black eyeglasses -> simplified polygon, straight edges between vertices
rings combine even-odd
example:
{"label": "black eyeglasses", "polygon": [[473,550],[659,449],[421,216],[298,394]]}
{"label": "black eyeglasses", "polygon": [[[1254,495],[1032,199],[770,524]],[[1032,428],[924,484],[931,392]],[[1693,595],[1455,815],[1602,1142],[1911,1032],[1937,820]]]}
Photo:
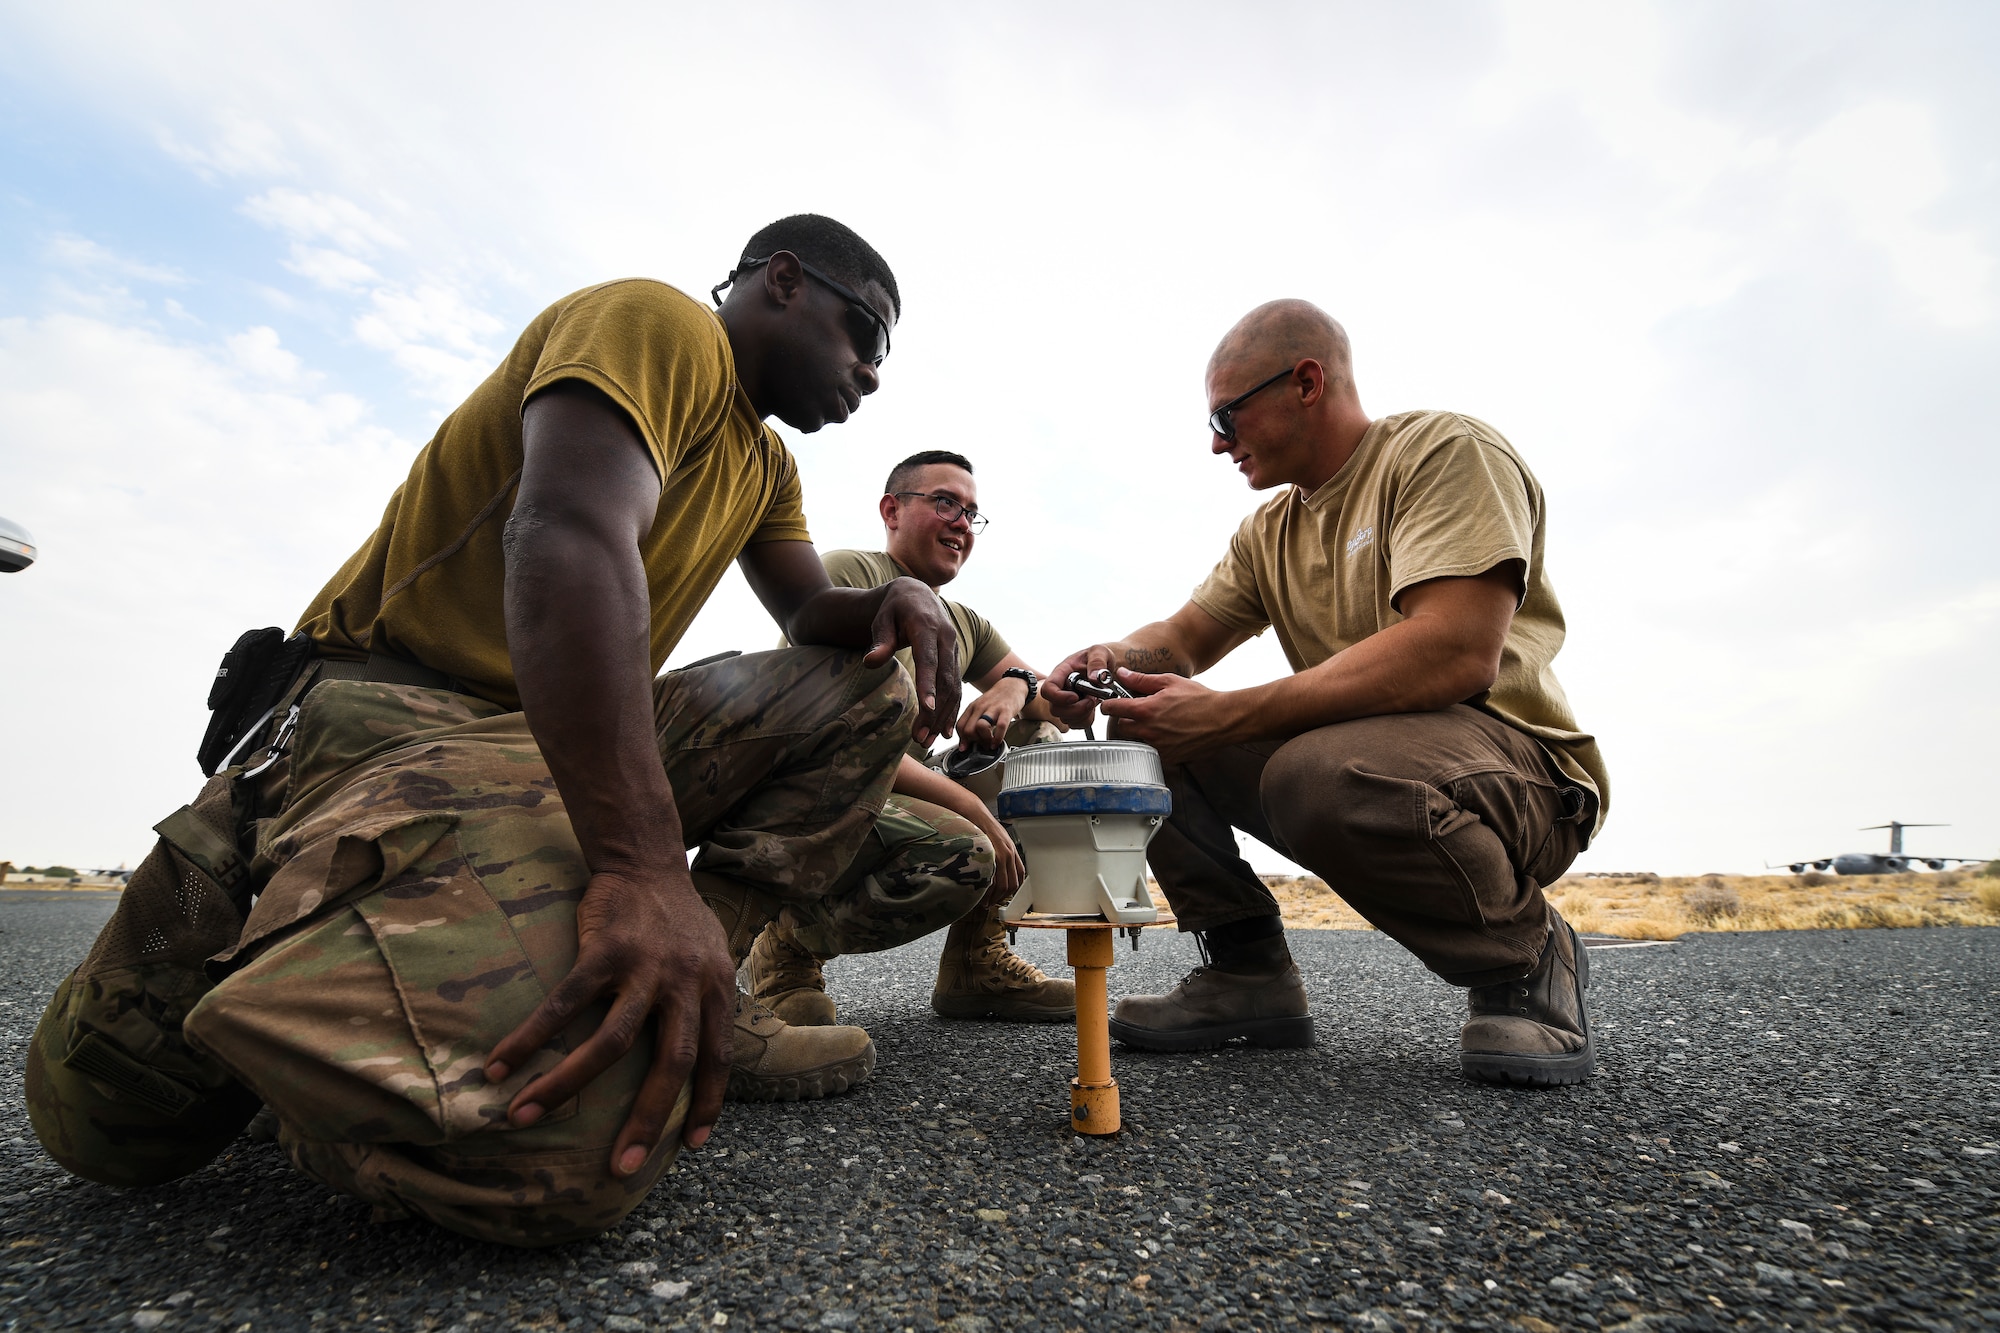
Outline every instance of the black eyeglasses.
{"label": "black eyeglasses", "polygon": [[934,501],[936,512],[941,519],[948,523],[956,521],[962,515],[973,533],[980,533],[990,520],[974,507],[965,506],[948,493],[901,491],[889,493],[898,498],[909,497],[928,498]]}
{"label": "black eyeglasses", "polygon": [[1233,413],[1238,407],[1261,391],[1290,377],[1297,370],[1295,366],[1287,368],[1219,407],[1208,417],[1208,423],[1213,433],[1228,441],[1235,441],[1236,437]]}
{"label": "black eyeglasses", "polygon": [[[880,366],[890,351],[890,328],[879,312],[850,288],[801,260],[796,260],[803,271],[849,303],[847,318],[850,336],[857,351],[874,365]],[[743,262],[711,290],[711,299],[719,308],[723,289],[732,286],[738,278],[771,262],[775,255]]]}

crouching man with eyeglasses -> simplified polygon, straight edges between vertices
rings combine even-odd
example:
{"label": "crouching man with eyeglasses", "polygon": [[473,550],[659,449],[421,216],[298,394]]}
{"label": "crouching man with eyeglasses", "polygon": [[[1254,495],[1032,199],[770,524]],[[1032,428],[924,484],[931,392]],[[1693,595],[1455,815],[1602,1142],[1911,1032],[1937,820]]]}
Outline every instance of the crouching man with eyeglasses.
{"label": "crouching man with eyeglasses", "polygon": [[[842,903],[842,936],[851,942],[884,925],[885,947],[949,925],[931,1003],[943,1018],[1069,1022],[1076,1012],[1073,982],[1049,978],[1007,946],[998,912],[1017,890],[1026,872],[1013,840],[978,796],[923,762],[928,746],[918,739],[905,752],[883,811],[834,893]],[[877,552],[835,550],[822,557],[829,579],[837,588],[870,589],[911,577],[937,591],[957,577],[988,520],[979,510],[971,461],[956,453],[934,449],[913,455],[892,469],[878,503],[887,548]],[[958,676],[982,691],[958,719],[961,750],[1050,742],[1059,734],[1047,704],[1036,696],[1038,677],[986,620],[967,606],[939,598],[957,632]],[[765,929],[748,956],[750,995],[793,1027],[832,1024],[837,1011],[825,988],[823,964],[843,950],[835,936],[786,914]]]}
{"label": "crouching man with eyeglasses", "polygon": [[[1584,1001],[1588,964],[1576,936],[1543,895],[1602,825],[1608,782],[1595,739],[1579,731],[1549,665],[1564,640],[1564,618],[1543,570],[1544,502],[1540,486],[1508,442],[1484,423],[1449,412],[1415,411],[1370,421],[1358,399],[1345,331],[1319,308],[1293,299],[1256,308],[1222,339],[1206,371],[1213,453],[1228,457],[1255,490],[1283,489],[1244,520],[1217,567],[1172,617],[1072,655],[1042,688],[1059,717],[1086,723],[1094,703],[1058,687],[1071,671],[1112,668],[1136,698],[1103,703],[1120,737],[1154,744],[1165,759],[1175,809],[1149,849],[1149,861],[1181,924],[1201,939],[1205,962],[1168,994],[1124,998],[1111,1029],[1126,1044],[1156,1050],[1198,1050],[1238,1037],[1269,1046],[1310,1045],[1313,1023],[1273,896],[1238,853],[1234,831],[1241,829],[1302,864],[1450,984],[1470,988],[1470,1015],[1460,1034],[1462,1070],[1478,1080],[1543,1085],[1581,1082],[1592,1073],[1595,1053]],[[1249,690],[1212,691],[1191,679],[1268,625],[1275,628],[1294,674]]]}

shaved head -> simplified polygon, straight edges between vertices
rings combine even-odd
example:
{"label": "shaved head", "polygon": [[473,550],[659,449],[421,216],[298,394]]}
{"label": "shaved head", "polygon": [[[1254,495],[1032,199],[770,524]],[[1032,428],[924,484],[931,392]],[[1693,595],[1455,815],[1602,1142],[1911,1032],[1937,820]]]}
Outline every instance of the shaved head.
{"label": "shaved head", "polygon": [[1260,305],[1239,320],[1214,349],[1205,375],[1212,453],[1226,455],[1256,491],[1291,482],[1313,492],[1340,469],[1358,446],[1370,424],[1353,378],[1349,338],[1340,324],[1310,301],[1285,298]]}
{"label": "shaved head", "polygon": [[1260,376],[1284,365],[1310,358],[1321,363],[1331,381],[1352,385],[1350,343],[1342,326],[1324,311],[1309,302],[1297,299],[1281,299],[1260,305],[1247,314],[1224,336],[1212,355],[1208,369],[1211,378],[1226,367],[1243,365],[1249,372]]}

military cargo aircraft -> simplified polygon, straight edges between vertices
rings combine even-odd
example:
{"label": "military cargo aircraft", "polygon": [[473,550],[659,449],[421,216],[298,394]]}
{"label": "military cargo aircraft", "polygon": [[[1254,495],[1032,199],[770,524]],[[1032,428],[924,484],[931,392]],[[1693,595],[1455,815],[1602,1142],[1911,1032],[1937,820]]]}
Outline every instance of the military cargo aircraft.
{"label": "military cargo aircraft", "polygon": [[1901,873],[1919,864],[1938,871],[1953,863],[1972,864],[1987,859],[1904,854],[1902,834],[1904,829],[1918,827],[1949,827],[1942,824],[1920,824],[1891,821],[1885,825],[1869,826],[1861,831],[1890,830],[1890,846],[1887,854],[1867,853],[1850,853],[1791,862],[1787,866],[1792,872],[1801,874],[1810,869],[1824,871],[1830,868],[1837,874],[1850,875]]}

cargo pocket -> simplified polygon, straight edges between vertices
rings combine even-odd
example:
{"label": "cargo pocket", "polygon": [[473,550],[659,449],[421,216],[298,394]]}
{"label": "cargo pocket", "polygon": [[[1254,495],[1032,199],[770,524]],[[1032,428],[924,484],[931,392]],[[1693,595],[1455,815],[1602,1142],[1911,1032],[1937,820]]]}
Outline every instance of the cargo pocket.
{"label": "cargo pocket", "polygon": [[[264,930],[190,1015],[185,1028],[196,1047],[212,1054],[261,1096],[296,1134],[320,1141],[437,1144],[504,1123],[505,1108],[521,1087],[554,1066],[568,1049],[560,1037],[499,1086],[485,1083],[482,1056],[540,1003],[545,992],[505,916],[464,861],[452,817],[403,813],[371,836],[349,831],[307,848],[281,870],[257,908],[269,910]],[[574,1103],[551,1110],[544,1122],[575,1114]]]}
{"label": "cargo pocket", "polygon": [[1588,846],[1596,812],[1595,797],[1581,786],[1565,784],[1535,795],[1547,809],[1545,813],[1547,832],[1536,852],[1523,863],[1523,873],[1545,887],[1559,878]]}
{"label": "cargo pocket", "polygon": [[865,850],[872,852],[878,863],[886,860],[905,847],[935,837],[937,832],[934,825],[895,799],[885,805],[870,831],[869,837],[873,845]]}
{"label": "cargo pocket", "polygon": [[[393,986],[434,1087],[430,1113],[449,1142],[505,1123],[506,1108],[520,1088],[555,1066],[569,1049],[562,1037],[540,1051],[501,1085],[490,1084],[483,1073],[487,1054],[541,1005],[547,994],[506,910],[493,898],[460,851],[455,834],[440,843],[434,869],[390,882],[354,904],[389,970]],[[538,1123],[555,1123],[578,1113],[573,1099],[549,1111]]]}
{"label": "cargo pocket", "polygon": [[1351,762],[1340,769],[1336,796],[1346,834],[1353,844],[1349,851],[1371,858],[1402,843],[1426,846],[1444,873],[1443,881],[1420,877],[1403,878],[1391,892],[1365,892],[1363,896],[1395,911],[1478,927],[1488,925],[1472,875],[1453,852],[1462,840],[1454,836],[1482,822],[1480,813],[1456,799],[1460,783],[1481,781],[1492,776],[1483,770],[1453,772],[1433,783],[1372,773]]}

